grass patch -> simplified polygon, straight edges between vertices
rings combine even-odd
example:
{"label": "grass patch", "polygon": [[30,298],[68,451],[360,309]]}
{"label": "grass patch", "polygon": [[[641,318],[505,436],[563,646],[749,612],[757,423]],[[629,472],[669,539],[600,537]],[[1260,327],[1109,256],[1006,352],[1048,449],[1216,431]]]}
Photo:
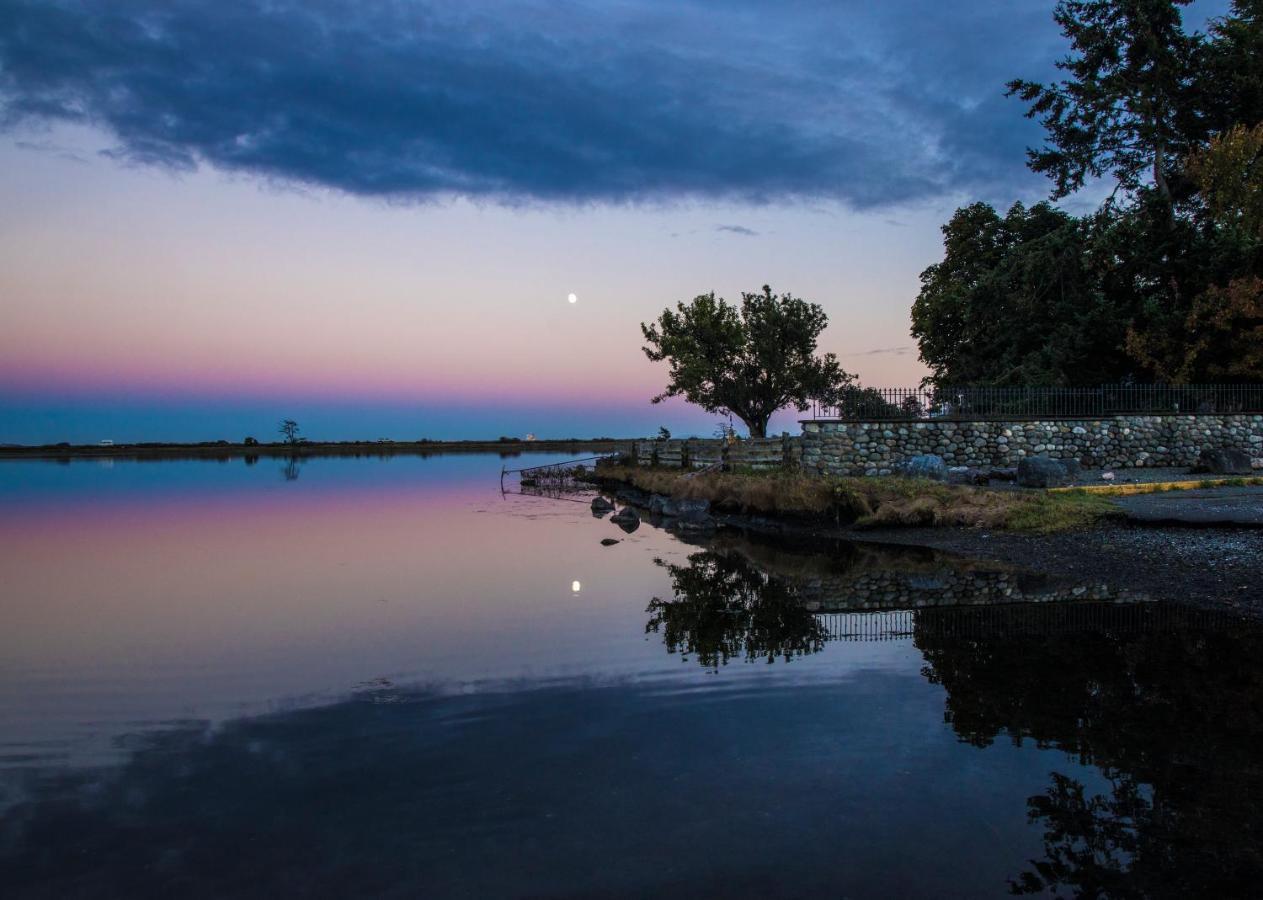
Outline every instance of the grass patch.
{"label": "grass patch", "polygon": [[1122,518],[1122,512],[1105,496],[1079,491],[1041,493],[1028,496],[1025,503],[1013,510],[1006,524],[1009,529],[1041,533],[1048,533],[1089,527],[1111,518]]}
{"label": "grass patch", "polygon": [[599,476],[633,485],[641,490],[681,498],[704,499],[721,511],[781,517],[826,520],[859,528],[952,526],[1018,530],[1041,533],[1087,527],[1120,513],[1107,498],[1080,491],[1058,492],[999,490],[898,477],[862,478],[838,478],[814,476],[791,470],[698,474],[692,475],[673,469],[610,466],[599,468]]}

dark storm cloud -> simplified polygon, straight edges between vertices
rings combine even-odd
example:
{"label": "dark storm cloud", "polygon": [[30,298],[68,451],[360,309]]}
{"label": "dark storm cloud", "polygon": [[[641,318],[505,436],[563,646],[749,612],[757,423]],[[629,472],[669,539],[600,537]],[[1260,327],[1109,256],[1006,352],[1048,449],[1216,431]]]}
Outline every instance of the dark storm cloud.
{"label": "dark storm cloud", "polygon": [[111,154],[131,163],[190,169],[202,164],[268,179],[402,201],[457,195],[503,202],[650,202],[692,198],[755,201],[827,197],[861,209],[933,198],[958,190],[998,197],[1037,183],[1023,168],[1023,148],[1038,137],[1017,103],[1002,97],[1006,78],[1044,75],[1061,48],[1046,0],[957,4],[912,0],[884,4],[809,2],[525,2],[363,2],[275,0],[0,0],[0,112],[7,127],[68,120],[102,127],[117,141]]}

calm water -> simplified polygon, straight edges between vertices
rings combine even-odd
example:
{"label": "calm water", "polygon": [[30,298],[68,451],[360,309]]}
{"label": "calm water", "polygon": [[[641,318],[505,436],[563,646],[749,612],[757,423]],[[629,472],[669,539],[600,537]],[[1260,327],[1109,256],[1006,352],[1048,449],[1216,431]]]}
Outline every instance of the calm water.
{"label": "calm water", "polygon": [[796,551],[726,536],[690,545],[647,523],[627,536],[579,503],[499,493],[499,468],[536,461],[474,454],[423,459],[126,463],[0,463],[0,895],[7,897],[630,897],[665,896],[988,897],[1023,893],[1121,897],[1256,896],[1263,865],[1263,634],[1235,619],[1151,603],[1120,603],[1105,585],[1063,583],[951,564],[930,554],[837,546]]}

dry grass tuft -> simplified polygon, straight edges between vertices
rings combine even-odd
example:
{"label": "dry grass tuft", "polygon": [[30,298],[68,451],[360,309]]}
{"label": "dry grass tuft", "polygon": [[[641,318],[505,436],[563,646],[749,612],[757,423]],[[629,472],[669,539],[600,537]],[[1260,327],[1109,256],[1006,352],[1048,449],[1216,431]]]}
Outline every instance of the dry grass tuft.
{"label": "dry grass tuft", "polygon": [[600,476],[624,482],[646,491],[682,498],[707,499],[718,510],[790,518],[824,519],[861,528],[950,526],[1047,532],[1086,527],[1119,513],[1108,499],[1083,492],[1002,491],[899,477],[865,478],[824,478],[787,470],[752,473],[709,473],[690,476],[677,470],[636,467],[602,467]]}

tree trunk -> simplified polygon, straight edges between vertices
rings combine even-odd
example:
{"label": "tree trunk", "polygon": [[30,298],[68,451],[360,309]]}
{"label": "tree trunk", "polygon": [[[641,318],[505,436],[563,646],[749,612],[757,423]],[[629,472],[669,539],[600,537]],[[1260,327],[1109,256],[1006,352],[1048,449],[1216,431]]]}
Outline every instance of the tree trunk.
{"label": "tree trunk", "polygon": [[1156,144],[1153,167],[1153,175],[1155,184],[1169,209],[1172,205],[1172,195],[1164,171],[1165,152],[1164,145],[1161,141]]}
{"label": "tree trunk", "polygon": [[765,438],[768,421],[771,417],[765,417],[760,420],[751,421],[749,420],[743,420],[747,426],[751,438]]}

